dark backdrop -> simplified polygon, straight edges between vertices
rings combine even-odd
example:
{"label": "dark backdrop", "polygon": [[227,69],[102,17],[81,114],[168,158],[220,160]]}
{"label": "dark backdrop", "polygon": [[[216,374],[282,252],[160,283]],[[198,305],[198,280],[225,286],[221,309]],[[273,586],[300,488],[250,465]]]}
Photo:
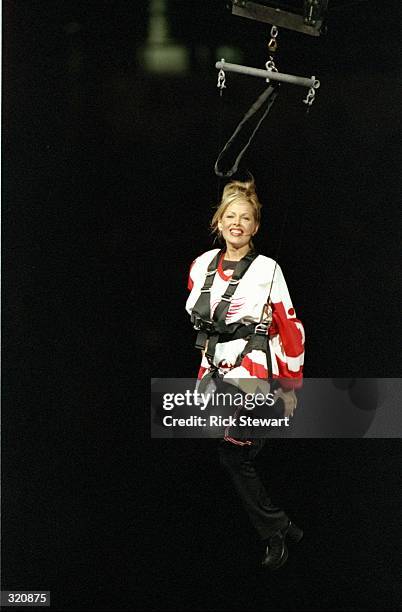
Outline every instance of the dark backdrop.
{"label": "dark backdrop", "polygon": [[[264,66],[269,26],[231,16],[222,2],[170,2],[171,35],[191,47],[192,69],[182,76],[149,75],[136,58],[146,35],[148,3],[113,0],[79,2],[6,0],[3,4],[3,329],[6,361],[3,390],[3,589],[50,589],[56,609],[158,609],[219,610],[240,609],[396,609],[401,604],[395,563],[400,542],[398,476],[401,452],[396,440],[272,440],[260,466],[276,497],[306,529],[306,539],[279,574],[260,575],[258,543],[218,465],[213,441],[149,440],[149,377],[195,375],[199,358],[184,308],[188,268],[193,258],[213,245],[207,228],[220,186],[212,170],[219,149],[264,84],[251,78],[228,74],[223,103],[216,89],[215,48],[224,43],[241,48],[247,65]],[[400,191],[397,171],[401,140],[398,95],[400,2],[334,2],[327,36],[316,39],[281,30],[277,63],[282,71],[320,77],[322,87],[308,116],[298,88],[284,87],[268,120],[245,158],[256,179],[265,214],[257,245],[262,253],[275,257],[284,210],[290,205],[284,240],[278,258],[307,335],[306,376],[400,377],[400,287],[397,262]]]}

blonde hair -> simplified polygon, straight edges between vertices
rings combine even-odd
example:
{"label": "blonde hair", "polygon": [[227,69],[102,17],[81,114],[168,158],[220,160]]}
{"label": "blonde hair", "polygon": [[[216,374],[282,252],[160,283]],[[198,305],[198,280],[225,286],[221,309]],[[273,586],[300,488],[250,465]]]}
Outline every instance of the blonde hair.
{"label": "blonde hair", "polygon": [[[237,202],[242,203],[246,202],[250,204],[252,208],[255,221],[259,226],[260,223],[262,206],[257,196],[254,179],[242,182],[236,180],[228,183],[224,188],[221,200],[217,207],[210,224],[212,234],[216,234],[220,239],[221,236],[218,225],[229,205]],[[250,239],[250,245],[253,249],[253,244]]]}

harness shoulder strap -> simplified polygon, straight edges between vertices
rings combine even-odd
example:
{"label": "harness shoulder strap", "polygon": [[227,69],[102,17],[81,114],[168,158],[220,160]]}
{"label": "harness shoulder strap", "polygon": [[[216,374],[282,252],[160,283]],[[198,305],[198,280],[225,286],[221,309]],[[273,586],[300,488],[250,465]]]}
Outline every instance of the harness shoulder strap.
{"label": "harness shoulder strap", "polygon": [[204,284],[201,290],[200,295],[192,310],[192,322],[194,323],[196,317],[210,321],[210,293],[211,289],[222,253],[221,249],[213,258],[208,267],[205,279]]}
{"label": "harness shoulder strap", "polygon": [[[220,302],[217,306],[214,312],[213,319],[218,325],[215,325],[218,331],[224,332],[223,325],[219,326],[220,322],[224,323],[229,309],[232,298],[241,280],[252,263],[258,257],[258,253],[255,251],[250,251],[247,255],[240,260],[237,264],[232,277],[228,284],[225,292],[222,296]],[[222,327],[222,330],[218,329]]]}
{"label": "harness shoulder strap", "polygon": [[215,310],[213,317],[211,321],[210,298],[210,293],[214,278],[223,252],[219,251],[209,265],[204,284],[199,297],[192,311],[192,321],[194,328],[198,330],[196,343],[195,347],[204,350],[208,341],[208,347],[205,355],[211,364],[215,353],[215,348],[221,334],[226,334],[230,336],[245,326],[241,323],[236,323],[227,325],[225,321],[227,313],[229,309],[231,300],[237,288],[240,281],[254,260],[258,255],[256,251],[251,251],[237,263],[236,267],[231,280],[229,282],[225,292]]}

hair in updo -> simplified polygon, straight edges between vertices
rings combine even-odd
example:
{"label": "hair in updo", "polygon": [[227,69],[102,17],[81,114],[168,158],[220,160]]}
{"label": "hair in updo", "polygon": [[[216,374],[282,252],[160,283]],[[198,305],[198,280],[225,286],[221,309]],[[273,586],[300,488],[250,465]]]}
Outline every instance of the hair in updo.
{"label": "hair in updo", "polygon": [[[261,212],[262,206],[258,198],[256,191],[254,179],[243,181],[234,180],[229,182],[224,188],[221,200],[213,216],[211,223],[211,233],[215,234],[220,238],[221,236],[218,227],[218,223],[221,219],[229,205],[235,203],[249,203],[252,207],[255,221],[259,226],[261,218]],[[253,246],[251,240],[250,242],[251,246]]]}

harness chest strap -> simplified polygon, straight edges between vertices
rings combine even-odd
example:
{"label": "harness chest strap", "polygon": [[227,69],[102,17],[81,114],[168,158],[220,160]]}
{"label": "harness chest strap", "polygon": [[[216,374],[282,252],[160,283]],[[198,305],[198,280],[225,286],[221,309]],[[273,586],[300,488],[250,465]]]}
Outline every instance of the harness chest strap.
{"label": "harness chest strap", "polygon": [[221,254],[220,250],[209,264],[207,271],[205,280],[198,299],[192,310],[191,319],[194,327],[198,332],[195,346],[201,350],[205,349],[206,344],[208,337],[208,328],[212,328],[213,323],[210,319],[210,292],[217,270]]}
{"label": "harness chest strap", "polygon": [[240,364],[245,355],[253,350],[263,350],[267,356],[268,371],[271,372],[271,358],[268,341],[268,326],[263,325],[261,321],[257,324],[245,325],[241,323],[226,324],[225,320],[229,309],[232,298],[239,284],[241,279],[258,255],[255,251],[251,251],[239,261],[224,293],[214,312],[212,320],[210,314],[210,293],[222,253],[220,250],[209,264],[205,280],[198,299],[192,310],[192,321],[198,332],[195,347],[205,351],[205,355],[212,366],[217,343],[248,337],[248,341],[243,351],[236,361],[236,366]]}
{"label": "harness chest strap", "polygon": [[215,351],[215,347],[220,335],[225,334],[231,335],[245,325],[238,323],[227,325],[225,321],[230,305],[233,296],[241,279],[258,255],[255,251],[251,251],[237,263],[236,267],[225,291],[211,318],[210,299],[210,293],[221,256],[224,251],[219,251],[208,266],[205,281],[197,301],[192,310],[191,319],[195,329],[199,331],[196,342],[196,347],[204,350],[206,346],[206,341],[208,340],[207,358],[213,359]]}

